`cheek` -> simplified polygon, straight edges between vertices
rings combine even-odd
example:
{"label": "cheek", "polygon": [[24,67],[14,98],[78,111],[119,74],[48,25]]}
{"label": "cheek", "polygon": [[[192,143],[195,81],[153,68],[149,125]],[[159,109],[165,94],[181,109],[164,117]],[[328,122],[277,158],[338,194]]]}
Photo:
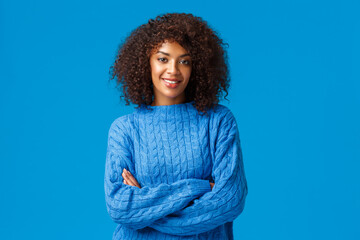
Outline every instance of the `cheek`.
{"label": "cheek", "polygon": [[191,75],[191,69],[186,69],[183,74],[184,78],[189,79]]}
{"label": "cheek", "polygon": [[153,64],[151,67],[151,71],[153,76],[159,76],[162,72],[163,71],[162,67],[157,64]]}

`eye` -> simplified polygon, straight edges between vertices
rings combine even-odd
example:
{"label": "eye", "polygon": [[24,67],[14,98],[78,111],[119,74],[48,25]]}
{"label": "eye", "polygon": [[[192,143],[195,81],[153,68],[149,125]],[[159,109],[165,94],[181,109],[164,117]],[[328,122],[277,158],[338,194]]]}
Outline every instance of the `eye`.
{"label": "eye", "polygon": [[165,58],[158,58],[158,60],[162,62],[166,62],[168,60]]}
{"label": "eye", "polygon": [[188,60],[181,60],[180,63],[182,64],[189,65],[190,63],[190,61]]}

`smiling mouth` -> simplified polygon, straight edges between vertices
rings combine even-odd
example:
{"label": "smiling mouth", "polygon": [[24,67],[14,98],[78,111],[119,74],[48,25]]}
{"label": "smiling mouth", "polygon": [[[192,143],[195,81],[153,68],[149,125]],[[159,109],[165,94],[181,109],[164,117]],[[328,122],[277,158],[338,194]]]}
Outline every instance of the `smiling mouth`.
{"label": "smiling mouth", "polygon": [[177,80],[176,81],[162,78],[162,80],[165,86],[172,89],[176,88],[178,85],[179,87],[179,85],[181,81]]}
{"label": "smiling mouth", "polygon": [[174,84],[181,82],[180,80],[167,78],[162,78],[163,81],[164,79],[164,81],[169,83]]}

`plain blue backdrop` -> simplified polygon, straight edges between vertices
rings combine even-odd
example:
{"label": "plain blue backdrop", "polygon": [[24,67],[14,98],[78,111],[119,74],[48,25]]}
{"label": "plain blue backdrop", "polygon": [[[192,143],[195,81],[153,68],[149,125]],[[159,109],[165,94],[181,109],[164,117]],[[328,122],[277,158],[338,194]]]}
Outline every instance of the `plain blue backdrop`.
{"label": "plain blue backdrop", "polygon": [[192,13],[205,19],[229,45],[228,51],[232,83],[227,101],[220,102],[232,110],[238,122],[249,191],[244,211],[234,222],[235,239],[257,240],[264,239],[360,239],[360,73],[360,24],[359,17],[360,5],[358,1],[316,1],[312,0],[282,1],[226,1],[222,3],[215,1],[47,1],[43,0],[21,1],[1,1],[0,6],[0,194],[0,239],[110,239],[116,226],[107,214],[104,197],[103,182],[108,129],[115,118],[133,111],[134,105],[126,107],[113,83],[109,83],[109,70],[121,41],[135,28],[160,14],[171,12]]}

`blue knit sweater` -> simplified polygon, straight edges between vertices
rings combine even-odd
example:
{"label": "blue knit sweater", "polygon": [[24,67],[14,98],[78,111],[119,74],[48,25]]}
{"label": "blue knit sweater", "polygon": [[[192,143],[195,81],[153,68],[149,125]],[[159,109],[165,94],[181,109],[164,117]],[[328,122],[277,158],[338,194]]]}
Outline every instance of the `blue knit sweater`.
{"label": "blue knit sweater", "polygon": [[[171,105],[141,107],[136,109],[133,113],[118,118],[112,123],[109,131],[104,180],[106,207],[110,217],[118,224],[113,235],[113,240],[169,239],[233,239],[233,221],[243,210],[248,189],[245,175],[237,123],[231,111],[226,107],[220,104],[208,112],[208,116],[198,114],[193,102]],[[122,173],[124,168],[131,172],[142,188],[123,184]],[[209,182],[215,183],[212,190]]]}

